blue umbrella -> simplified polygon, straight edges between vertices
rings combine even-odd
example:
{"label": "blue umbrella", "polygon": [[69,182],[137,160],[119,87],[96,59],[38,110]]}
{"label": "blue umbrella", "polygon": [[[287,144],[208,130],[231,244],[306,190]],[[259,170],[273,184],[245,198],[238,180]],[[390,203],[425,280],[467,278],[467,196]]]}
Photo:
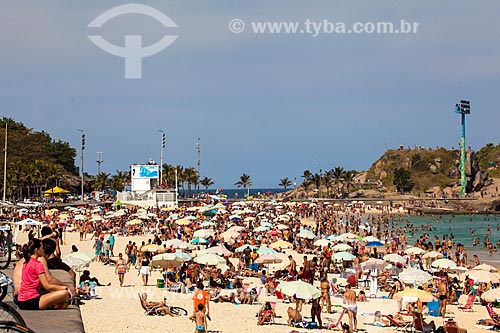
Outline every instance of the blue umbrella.
{"label": "blue umbrella", "polygon": [[384,246],[384,244],[380,242],[374,241],[370,242],[369,242],[364,246],[373,247]]}
{"label": "blue umbrella", "polygon": [[193,244],[208,244],[208,240],[205,239],[205,238],[197,237],[199,238],[195,238],[190,242]]}

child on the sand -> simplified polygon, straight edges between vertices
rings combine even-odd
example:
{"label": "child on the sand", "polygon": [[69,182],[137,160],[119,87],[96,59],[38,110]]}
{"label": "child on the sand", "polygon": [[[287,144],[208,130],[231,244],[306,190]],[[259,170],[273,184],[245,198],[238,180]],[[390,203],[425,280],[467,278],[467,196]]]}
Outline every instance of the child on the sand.
{"label": "child on the sand", "polygon": [[203,308],[204,308],[203,304],[199,303],[198,306],[198,310],[188,319],[194,320],[196,324],[195,333],[203,333],[207,332],[207,319],[205,313],[203,312]]}

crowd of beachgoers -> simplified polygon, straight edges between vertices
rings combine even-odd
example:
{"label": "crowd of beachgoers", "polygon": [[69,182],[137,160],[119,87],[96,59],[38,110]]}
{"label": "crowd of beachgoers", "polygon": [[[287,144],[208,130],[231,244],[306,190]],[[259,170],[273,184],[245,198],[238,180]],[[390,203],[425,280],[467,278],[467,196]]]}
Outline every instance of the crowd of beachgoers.
{"label": "crowd of beachgoers", "polygon": [[[2,220],[22,224],[24,230],[17,237],[25,241],[24,256],[14,271],[14,281],[20,292],[20,308],[47,308],[67,297],[91,299],[96,293],[93,287],[111,283],[111,287],[129,286],[131,282],[151,288],[161,287],[171,293],[190,294],[191,304],[182,303],[199,332],[225,319],[212,315],[219,303],[258,305],[257,309],[236,311],[238,316],[254,316],[256,325],[272,324],[265,329],[286,324],[299,330],[341,327],[350,331],[407,325],[428,330],[461,326],[465,329],[499,326],[493,309],[499,300],[497,268],[480,262],[477,256],[469,256],[465,245],[455,243],[452,237],[433,237],[433,225],[414,226],[402,216],[380,211],[374,207],[310,202],[249,201],[231,202],[210,202],[188,207],[143,208],[130,206],[85,206],[48,209],[40,207],[35,210],[10,208],[3,213]],[[63,269],[72,272],[85,270],[85,275],[75,280],[75,286],[62,286],[55,280],[44,281],[40,276],[52,269]],[[148,301],[148,293],[141,293],[142,312],[175,316],[180,315],[161,301]],[[470,308],[479,301],[483,303],[482,317],[473,322],[461,320],[459,307]],[[358,311],[369,304],[390,304],[381,302],[390,302],[391,306],[379,306],[368,311]],[[284,311],[275,309],[277,303],[289,302]],[[40,294],[36,278],[48,292]],[[426,231],[420,237],[408,237],[417,231]],[[131,277],[130,270],[137,270],[138,278]],[[110,281],[110,271],[117,275],[116,280]]]}

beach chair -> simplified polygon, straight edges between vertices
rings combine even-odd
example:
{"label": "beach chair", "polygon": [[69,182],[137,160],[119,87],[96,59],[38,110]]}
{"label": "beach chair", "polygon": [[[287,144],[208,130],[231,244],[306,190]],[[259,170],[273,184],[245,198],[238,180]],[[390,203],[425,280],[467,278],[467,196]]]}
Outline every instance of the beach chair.
{"label": "beach chair", "polygon": [[147,306],[139,294],[139,298],[141,305],[141,306],[144,310],[146,315],[151,316],[157,315],[159,316],[163,316],[164,314],[160,306],[152,306],[154,307]]}
{"label": "beach chair", "polygon": [[473,294],[469,294],[466,302],[464,305],[460,306],[458,306],[458,309],[462,311],[473,311],[473,306],[476,296]]}
{"label": "beach chair", "polygon": [[326,326],[327,329],[333,329],[341,326],[342,324],[342,322],[341,321],[344,315],[347,311],[346,307],[345,309],[344,307],[339,317],[335,323],[331,318],[327,318],[325,319],[328,323]]}
{"label": "beach chair", "polygon": [[[275,324],[275,315],[272,315],[270,318],[265,321],[264,320],[264,324]],[[274,312],[275,314],[276,312],[276,302],[273,302],[269,301],[270,304]]]}
{"label": "beach chair", "polygon": [[500,326],[500,319],[499,317],[494,311],[491,304],[487,304],[486,307],[488,313],[492,321],[494,322],[495,326]]}
{"label": "beach chair", "polygon": [[392,317],[388,315],[382,315],[382,317],[386,319],[390,322],[391,326],[393,326],[395,327],[395,331],[411,331],[412,326],[412,322],[407,322],[401,323],[397,321]]}
{"label": "beach chair", "polygon": [[421,332],[425,333],[432,332],[434,331],[436,327],[434,321],[429,322],[431,323],[426,324],[424,323],[423,318],[421,313],[415,312],[411,315],[413,315],[413,331],[417,332]]}

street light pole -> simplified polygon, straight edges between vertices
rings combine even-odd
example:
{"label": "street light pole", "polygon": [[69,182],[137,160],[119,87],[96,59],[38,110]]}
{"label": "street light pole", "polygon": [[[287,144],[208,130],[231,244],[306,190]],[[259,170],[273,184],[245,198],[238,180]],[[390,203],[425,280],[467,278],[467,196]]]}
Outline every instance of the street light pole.
{"label": "street light pole", "polygon": [[461,197],[464,197],[466,194],[466,173],[465,166],[466,162],[465,137],[465,116],[470,113],[470,101],[462,100],[455,106],[455,113],[461,114]]}
{"label": "street light pole", "polygon": [[162,133],[161,138],[160,160],[160,171],[159,169],[160,176],[159,185],[161,188],[161,186],[163,179],[163,154],[166,143],[166,141],[165,134],[163,130],[159,129],[158,131]]}
{"label": "street light pole", "polygon": [[199,194],[199,188],[201,174],[200,176],[201,155],[200,138],[198,138],[196,147],[197,147],[197,184],[197,191]]}
{"label": "street light pole", "polygon": [[97,152],[98,156],[97,165],[98,163],[98,174],[102,173],[101,172],[101,164],[103,161],[101,160],[101,156],[102,152]]}
{"label": "street light pole", "polygon": [[6,187],[7,181],[6,183],[7,176],[6,178],[7,166],[7,150],[8,130],[8,123],[6,118],[5,123],[5,134],[4,153],[4,161],[3,180],[3,196],[2,200],[5,204],[6,198]]}
{"label": "street light pole", "polygon": [[84,159],[85,141],[85,137],[84,130],[81,129],[77,130],[81,132],[81,199],[83,205],[84,203]]}

